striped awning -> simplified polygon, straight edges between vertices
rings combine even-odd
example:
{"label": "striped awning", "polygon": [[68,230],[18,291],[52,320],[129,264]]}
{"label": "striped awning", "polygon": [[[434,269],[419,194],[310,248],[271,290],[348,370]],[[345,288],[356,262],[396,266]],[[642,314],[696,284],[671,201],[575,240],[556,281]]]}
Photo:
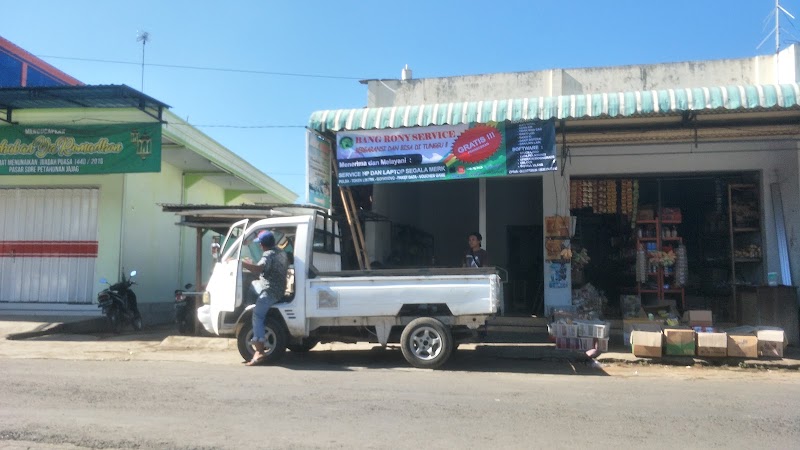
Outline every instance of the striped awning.
{"label": "striped awning", "polygon": [[318,131],[360,130],[471,123],[558,119],[579,119],[624,118],[677,115],[685,111],[706,112],[725,110],[734,111],[796,109],[800,106],[800,84],[743,85],[672,89],[523,98],[372,108],[329,110],[316,111],[310,117],[308,127]]}

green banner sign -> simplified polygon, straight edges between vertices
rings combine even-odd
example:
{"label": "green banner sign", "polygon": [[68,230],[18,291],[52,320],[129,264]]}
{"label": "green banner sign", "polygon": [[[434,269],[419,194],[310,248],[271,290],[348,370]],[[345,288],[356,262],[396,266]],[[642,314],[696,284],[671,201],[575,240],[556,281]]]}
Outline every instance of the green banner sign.
{"label": "green banner sign", "polygon": [[161,171],[161,123],[129,123],[127,124],[68,126],[20,125],[0,126],[0,175],[69,175],[156,172]]}

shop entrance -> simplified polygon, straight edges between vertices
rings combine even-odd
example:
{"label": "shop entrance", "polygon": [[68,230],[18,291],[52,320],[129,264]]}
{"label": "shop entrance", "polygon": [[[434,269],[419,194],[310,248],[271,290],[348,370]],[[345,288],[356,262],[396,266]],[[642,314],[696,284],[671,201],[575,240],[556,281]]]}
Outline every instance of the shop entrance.
{"label": "shop entrance", "polygon": [[[683,175],[658,175],[618,178],[572,178],[571,183],[571,214],[577,217],[576,233],[573,239],[573,248],[585,248],[591,260],[577,277],[573,272],[573,289],[589,282],[608,298],[606,318],[622,317],[621,295],[637,295],[645,307],[674,306],[679,312],[684,309],[709,309],[722,321],[735,321],[732,280],[738,283],[759,283],[762,277],[761,232],[760,175],[756,172],[738,172]],[[688,264],[688,270],[680,264],[682,259]]]}
{"label": "shop entrance", "polygon": [[507,229],[508,263],[508,287],[505,293],[506,315],[543,315],[544,306],[543,297],[543,268],[542,264],[543,244],[543,229],[541,225],[521,226],[509,225]]}
{"label": "shop entrance", "polygon": [[[381,268],[462,267],[469,234],[480,229],[481,183],[477,178],[451,181],[385,184],[353,187],[362,220],[371,222],[365,229],[374,234],[367,237],[375,263]],[[488,251],[489,265],[502,268],[508,275],[508,282],[504,284],[504,314],[529,316],[533,314],[541,315],[543,311],[543,240],[542,177],[529,176],[488,178],[485,182],[485,207],[486,229],[483,233],[483,247]],[[344,244],[343,253],[346,262],[343,267],[356,268],[348,252],[352,244]]]}

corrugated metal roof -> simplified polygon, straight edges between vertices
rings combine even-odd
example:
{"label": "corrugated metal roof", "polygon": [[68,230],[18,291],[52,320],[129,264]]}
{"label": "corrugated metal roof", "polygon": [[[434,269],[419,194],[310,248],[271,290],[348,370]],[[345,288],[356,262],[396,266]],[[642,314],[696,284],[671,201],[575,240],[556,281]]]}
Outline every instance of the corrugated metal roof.
{"label": "corrugated metal roof", "polygon": [[72,86],[0,88],[0,109],[8,109],[15,110],[19,109],[72,108],[136,108],[146,110],[158,110],[170,106],[125,85],[103,85],[101,86]]}
{"label": "corrugated metal roof", "polygon": [[731,111],[797,109],[800,105],[800,84],[794,83],[775,85],[742,85],[588,94],[539,97],[387,107],[315,111],[310,117],[308,127],[318,131],[360,130],[471,123],[484,123],[494,121],[513,121],[559,119],[586,119],[639,117],[677,115],[685,111],[712,111],[727,110]]}

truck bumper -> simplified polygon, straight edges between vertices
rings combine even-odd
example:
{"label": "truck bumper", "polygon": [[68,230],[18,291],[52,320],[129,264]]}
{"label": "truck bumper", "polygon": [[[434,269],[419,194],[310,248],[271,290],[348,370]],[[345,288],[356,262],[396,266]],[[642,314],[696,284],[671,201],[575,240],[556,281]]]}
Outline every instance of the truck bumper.
{"label": "truck bumper", "polygon": [[197,309],[197,314],[198,320],[206,330],[210,333],[215,334],[212,323],[211,314],[211,309],[210,305],[204,305]]}

